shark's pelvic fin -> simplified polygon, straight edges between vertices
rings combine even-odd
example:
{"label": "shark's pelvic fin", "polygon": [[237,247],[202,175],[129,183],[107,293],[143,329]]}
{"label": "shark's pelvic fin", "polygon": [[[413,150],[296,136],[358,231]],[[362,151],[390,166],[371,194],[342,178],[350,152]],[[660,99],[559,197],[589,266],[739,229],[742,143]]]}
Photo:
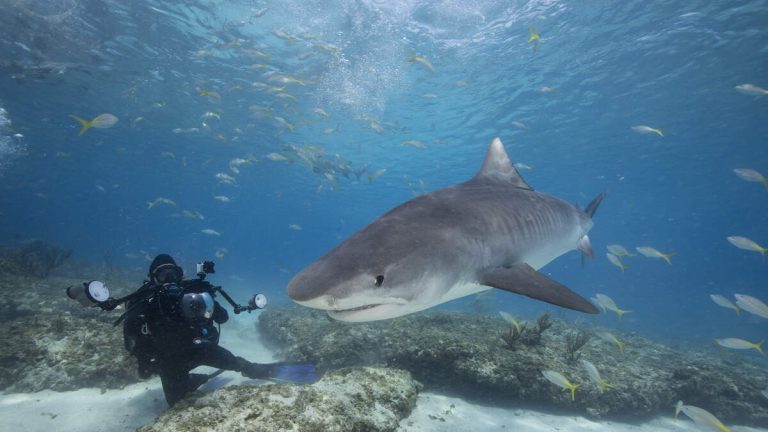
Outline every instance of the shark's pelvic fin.
{"label": "shark's pelvic fin", "polygon": [[531,298],[566,308],[597,315],[598,311],[593,304],[568,288],[538,272],[526,263],[520,263],[507,268],[497,268],[482,275],[479,282],[484,285],[527,296]]}
{"label": "shark's pelvic fin", "polygon": [[491,143],[486,154],[482,168],[472,180],[478,182],[505,182],[510,183],[519,188],[533,190],[523,179],[514,167],[509,158],[500,139],[497,136]]}

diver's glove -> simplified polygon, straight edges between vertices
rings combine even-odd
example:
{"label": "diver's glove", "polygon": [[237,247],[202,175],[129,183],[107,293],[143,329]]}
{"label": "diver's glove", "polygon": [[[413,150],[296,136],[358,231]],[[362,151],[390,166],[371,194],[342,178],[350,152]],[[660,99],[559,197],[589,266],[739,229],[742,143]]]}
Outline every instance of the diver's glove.
{"label": "diver's glove", "polygon": [[251,363],[244,366],[241,371],[242,375],[252,379],[268,379],[278,381],[282,381],[305,384],[311,384],[317,380],[317,372],[315,366],[309,363],[298,363],[280,362],[278,363],[265,364]]}
{"label": "diver's glove", "polygon": [[119,304],[114,298],[110,297],[108,299],[100,303],[98,303],[98,306],[103,310],[107,311],[111,311],[115,309]]}

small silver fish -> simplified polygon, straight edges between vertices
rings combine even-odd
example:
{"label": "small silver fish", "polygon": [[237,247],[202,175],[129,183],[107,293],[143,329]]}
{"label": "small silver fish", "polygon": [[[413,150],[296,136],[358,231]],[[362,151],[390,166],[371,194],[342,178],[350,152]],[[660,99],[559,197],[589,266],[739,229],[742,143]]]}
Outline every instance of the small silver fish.
{"label": "small silver fish", "polygon": [[620,268],[623,273],[627,267],[623,264],[618,256],[612,253],[608,252],[606,255],[607,259],[614,265]]}
{"label": "small silver fish", "polygon": [[655,134],[659,136],[660,137],[664,137],[663,131],[662,130],[658,128],[654,128],[646,125],[637,125],[630,128],[634,131],[641,134]]}
{"label": "small silver fish", "polygon": [[733,170],[733,171],[738,177],[745,181],[752,182],[757,182],[767,184],[766,179],[762,174],[755,170],[750,168],[737,168]]}
{"label": "small silver fish", "polygon": [[670,258],[675,253],[663,253],[659,251],[652,247],[646,246],[640,246],[635,249],[641,254],[647,257],[652,258],[662,258],[670,265],[672,264]]}
{"label": "small silver fish", "polygon": [[768,90],[752,84],[747,83],[741,84],[736,86],[735,89],[739,92],[747,95],[754,96],[763,96],[768,94]]}
{"label": "small silver fish", "polygon": [[612,244],[607,246],[607,250],[618,257],[626,257],[635,256],[635,254],[631,254],[624,246],[617,244]]}
{"label": "small silver fish", "polygon": [[768,250],[758,244],[752,240],[748,238],[740,236],[730,236],[726,238],[732,245],[740,249],[749,251],[758,252],[764,255]]}
{"label": "small silver fish", "polygon": [[756,298],[748,295],[740,294],[735,294],[734,296],[736,299],[736,305],[742,309],[752,314],[762,318],[768,319],[768,305]]}
{"label": "small silver fish", "polygon": [[713,415],[707,411],[701,408],[689,405],[680,404],[678,410],[682,412],[697,424],[703,428],[702,430],[707,430],[725,432],[730,432],[730,429],[726,426],[718,419]]}
{"label": "small silver fish", "polygon": [[733,349],[741,350],[748,349],[754,349],[758,350],[762,354],[764,354],[762,347],[764,341],[757,343],[753,343],[742,339],[736,338],[725,338],[721,339],[715,339],[715,342],[719,345],[726,348]]}
{"label": "small silver fish", "polygon": [[736,314],[740,314],[740,308],[734,304],[729,300],[721,295],[715,294],[710,294],[710,297],[714,303],[725,308],[727,308],[735,310]]}

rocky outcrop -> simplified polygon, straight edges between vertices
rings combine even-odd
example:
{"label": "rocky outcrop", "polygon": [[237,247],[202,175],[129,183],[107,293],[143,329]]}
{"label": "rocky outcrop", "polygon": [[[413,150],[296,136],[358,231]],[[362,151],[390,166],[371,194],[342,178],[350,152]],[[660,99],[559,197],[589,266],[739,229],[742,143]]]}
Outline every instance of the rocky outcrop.
{"label": "rocky outcrop", "polygon": [[415,405],[420,385],[407,372],[400,370],[373,368],[346,368],[328,372],[321,380],[311,385],[276,384],[256,386],[250,385],[238,385],[223,388],[208,394],[196,393],[190,396],[157,418],[154,424],[140,428],[138,432],[195,432],[203,430],[213,432],[247,431],[251,432],[294,431],[309,432],[366,431],[374,432],[395,431],[401,419],[408,416]]}
{"label": "rocky outcrop", "polygon": [[102,321],[75,317],[68,313],[53,314],[47,313],[38,313],[3,323],[3,330],[0,334],[0,376],[0,389],[10,392],[34,392],[47,389],[59,391],[72,390],[89,387],[104,388],[117,388],[138,381],[135,360],[127,355],[123,346],[121,328]]}
{"label": "rocky outcrop", "polygon": [[[292,306],[281,308],[273,307],[260,316],[259,327],[266,340],[290,358],[316,362],[321,367],[332,368],[359,365],[382,365],[407,370],[429,390],[442,389],[473,399],[486,399],[495,404],[510,402],[555,407],[592,416],[616,419],[644,419],[671,410],[677,400],[707,409],[724,421],[768,426],[768,401],[760,392],[768,381],[768,370],[749,363],[728,361],[711,354],[677,351],[637,336],[617,335],[627,344],[624,353],[611,343],[592,336],[579,351],[579,358],[592,362],[614,388],[603,391],[591,381],[579,362],[574,361],[565,336],[573,332],[573,325],[557,320],[542,336],[538,344],[508,344],[503,338],[510,333],[509,325],[498,317],[473,314],[442,312],[421,313],[387,321],[351,324],[331,320],[322,312]],[[573,402],[568,393],[553,385],[541,375],[547,369],[558,371],[574,383],[580,384]],[[605,329],[582,329],[593,334]]]}

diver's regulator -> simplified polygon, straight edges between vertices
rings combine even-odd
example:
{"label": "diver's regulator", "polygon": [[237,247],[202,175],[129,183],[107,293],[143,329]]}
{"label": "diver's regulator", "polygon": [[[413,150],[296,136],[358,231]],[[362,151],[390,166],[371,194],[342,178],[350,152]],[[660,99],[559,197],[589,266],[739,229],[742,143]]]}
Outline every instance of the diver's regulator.
{"label": "diver's regulator", "polygon": [[[75,300],[84,307],[99,307],[104,310],[112,310],[121,304],[139,297],[148,298],[156,293],[154,289],[151,293],[139,291],[122,298],[116,299],[112,298],[105,282],[95,280],[67,287],[65,292],[69,298]],[[219,286],[210,285],[212,293],[219,292],[233,308],[235,314],[261,309],[267,306],[267,297],[261,293],[253,295],[249,300],[247,306],[242,306],[238,304]],[[196,265],[196,273],[199,280],[204,280],[207,274],[215,273],[213,261],[205,261]],[[178,297],[180,305],[185,301],[190,301],[189,295],[198,295],[192,292]],[[165,289],[169,287],[164,286],[159,288]]]}

